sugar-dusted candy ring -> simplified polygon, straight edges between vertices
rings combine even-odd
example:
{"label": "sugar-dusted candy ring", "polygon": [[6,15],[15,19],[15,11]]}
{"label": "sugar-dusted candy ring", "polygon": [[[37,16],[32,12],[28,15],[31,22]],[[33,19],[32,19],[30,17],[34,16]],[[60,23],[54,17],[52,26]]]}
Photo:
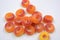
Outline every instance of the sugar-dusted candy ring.
{"label": "sugar-dusted candy ring", "polygon": [[34,5],[29,5],[26,9],[26,10],[29,14],[33,14],[33,13],[36,9]]}
{"label": "sugar-dusted candy ring", "polygon": [[19,37],[20,36],[24,34],[24,28],[19,26],[15,28],[14,32],[15,36]]}
{"label": "sugar-dusted candy ring", "polygon": [[51,23],[49,23],[45,25],[45,30],[50,33],[54,32],[55,29],[53,24]]}
{"label": "sugar-dusted candy ring", "polygon": [[16,16],[19,17],[25,16],[25,11],[22,9],[18,9],[16,12]]}
{"label": "sugar-dusted candy ring", "polygon": [[8,12],[5,16],[6,21],[13,21],[15,16],[14,15],[12,12]]}
{"label": "sugar-dusted candy ring", "polygon": [[49,34],[48,32],[41,32],[39,36],[39,40],[49,40],[50,39]]}
{"label": "sugar-dusted candy ring", "polygon": [[45,15],[43,19],[44,22],[47,23],[52,23],[53,21],[53,17],[50,15]]}
{"label": "sugar-dusted candy ring", "polygon": [[39,32],[37,33],[44,31],[45,27],[44,29],[44,24],[42,23],[35,25],[36,32]]}
{"label": "sugar-dusted candy ring", "polygon": [[29,0],[22,0],[22,1],[21,5],[26,8],[27,8],[30,3]]}
{"label": "sugar-dusted candy ring", "polygon": [[35,28],[32,26],[27,26],[25,29],[25,33],[28,35],[33,35],[35,32]]}
{"label": "sugar-dusted candy ring", "polygon": [[7,22],[5,25],[5,30],[10,33],[13,32],[15,27],[13,23],[11,22]]}

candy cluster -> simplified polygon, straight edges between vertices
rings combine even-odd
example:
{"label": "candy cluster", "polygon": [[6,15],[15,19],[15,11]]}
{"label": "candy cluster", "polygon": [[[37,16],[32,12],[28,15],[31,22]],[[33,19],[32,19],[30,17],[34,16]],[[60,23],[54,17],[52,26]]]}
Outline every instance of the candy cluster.
{"label": "candy cluster", "polygon": [[[10,33],[12,32],[18,37],[24,34],[24,33],[28,35],[32,35],[37,32],[40,33],[41,32],[40,36],[39,34],[39,39],[42,40],[49,40],[49,33],[53,33],[55,28],[54,27],[53,20],[54,20],[52,16],[50,15],[46,15],[43,17],[42,18],[42,13],[40,11],[36,11],[36,7],[34,5],[30,4],[30,0],[22,0],[21,4],[23,8],[26,8],[26,10],[25,10],[21,8],[20,8],[15,12],[15,16],[14,13],[10,12],[6,13],[5,18],[6,19],[5,30]],[[26,12],[31,15],[32,16],[26,16]]]}

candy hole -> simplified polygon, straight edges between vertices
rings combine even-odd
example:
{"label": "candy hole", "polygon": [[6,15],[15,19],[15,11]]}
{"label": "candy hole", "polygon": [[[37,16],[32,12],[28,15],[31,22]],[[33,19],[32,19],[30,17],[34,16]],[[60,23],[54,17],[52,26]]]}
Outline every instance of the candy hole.
{"label": "candy hole", "polygon": [[45,40],[47,36],[45,35],[43,35],[43,37]]}

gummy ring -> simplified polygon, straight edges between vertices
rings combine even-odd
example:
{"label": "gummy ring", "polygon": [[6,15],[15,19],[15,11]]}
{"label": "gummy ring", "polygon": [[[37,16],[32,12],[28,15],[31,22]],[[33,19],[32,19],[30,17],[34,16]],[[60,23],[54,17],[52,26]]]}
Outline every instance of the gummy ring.
{"label": "gummy ring", "polygon": [[36,32],[38,32],[38,33],[43,31],[44,29],[44,24],[42,23],[35,25]]}
{"label": "gummy ring", "polygon": [[50,23],[45,25],[45,30],[50,33],[54,32],[55,29],[53,24]]}
{"label": "gummy ring", "polygon": [[15,16],[14,15],[12,12],[8,12],[5,16],[6,21],[13,21]]}
{"label": "gummy ring", "polygon": [[11,22],[7,22],[5,25],[5,30],[10,33],[14,31],[14,27],[15,28],[13,23]]}
{"label": "gummy ring", "polygon": [[17,17],[14,19],[14,23],[18,25],[22,24],[22,17]]}
{"label": "gummy ring", "polygon": [[28,35],[33,35],[35,32],[35,28],[33,26],[29,26],[25,28],[25,33]]}
{"label": "gummy ring", "polygon": [[29,14],[33,14],[33,13],[36,9],[37,8],[33,5],[29,5],[26,9],[26,10]]}
{"label": "gummy ring", "polygon": [[19,37],[20,36],[24,34],[24,28],[23,27],[19,27],[19,26],[15,28],[14,32],[15,36]]}
{"label": "gummy ring", "polygon": [[53,17],[50,15],[46,15],[45,17],[44,15],[43,21],[46,23],[52,23],[53,21]]}
{"label": "gummy ring", "polygon": [[32,16],[31,15],[30,19],[32,23],[37,24],[39,23],[38,19],[36,17]]}
{"label": "gummy ring", "polygon": [[21,5],[26,8],[27,6],[28,8],[29,2],[30,4],[29,0],[22,0],[22,1]]}
{"label": "gummy ring", "polygon": [[47,32],[41,32],[40,36],[39,34],[39,39],[42,40],[49,40],[49,33]]}
{"label": "gummy ring", "polygon": [[31,23],[30,18],[26,16],[27,17],[23,17],[22,20],[22,22],[23,20],[22,25],[27,26],[31,25]]}
{"label": "gummy ring", "polygon": [[16,12],[16,16],[19,17],[25,16],[25,11],[22,9],[18,9]]}
{"label": "gummy ring", "polygon": [[42,16],[41,12],[36,11],[31,15],[37,18],[40,23],[42,20]]}

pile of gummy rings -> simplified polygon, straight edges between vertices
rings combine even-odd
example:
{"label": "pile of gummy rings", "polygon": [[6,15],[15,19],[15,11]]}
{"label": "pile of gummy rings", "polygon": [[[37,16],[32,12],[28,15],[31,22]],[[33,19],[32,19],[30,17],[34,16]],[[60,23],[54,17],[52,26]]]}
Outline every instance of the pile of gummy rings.
{"label": "pile of gummy rings", "polygon": [[[40,11],[36,11],[36,7],[34,5],[30,4],[30,1],[28,0],[22,0],[21,4],[23,8],[27,9],[25,10],[21,8],[18,9],[15,13],[15,14],[12,12],[7,12],[5,15],[6,24],[5,25],[5,30],[9,33],[13,32],[15,36],[17,36],[18,37],[23,35],[24,33],[28,35],[32,35],[36,33],[36,32],[39,33],[40,33],[39,38],[39,40],[50,40],[50,38],[49,33],[53,33],[55,29],[53,22],[54,19],[53,18],[51,15],[46,15],[43,17],[42,18],[42,13]],[[32,16],[26,16],[26,12],[30,15]]]}

